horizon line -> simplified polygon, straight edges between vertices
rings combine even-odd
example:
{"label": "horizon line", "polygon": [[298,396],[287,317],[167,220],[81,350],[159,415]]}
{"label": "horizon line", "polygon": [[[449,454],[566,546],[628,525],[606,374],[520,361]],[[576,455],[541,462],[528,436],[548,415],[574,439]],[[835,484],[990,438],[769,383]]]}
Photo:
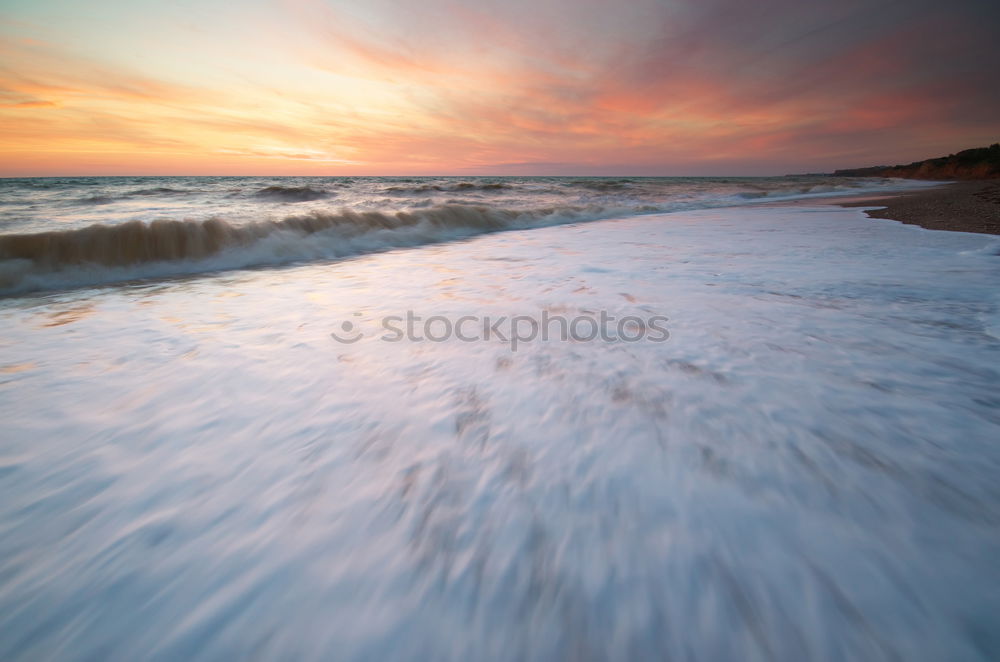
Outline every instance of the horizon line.
{"label": "horizon line", "polygon": [[548,178],[552,177],[563,178],[610,178],[614,177],[638,179],[671,178],[756,178],[810,176],[833,176],[835,172],[805,172],[801,173],[767,174],[756,175],[736,174],[641,175],[623,174],[474,174],[381,174],[377,175],[365,174],[339,174],[335,175],[297,174],[98,174],[6,175],[0,175],[0,180],[9,179],[78,178],[155,178],[176,177],[180,178],[195,177],[221,177],[244,178],[252,177],[267,178],[348,178],[356,177],[377,178],[432,178],[455,177],[478,178],[522,178],[527,177]]}

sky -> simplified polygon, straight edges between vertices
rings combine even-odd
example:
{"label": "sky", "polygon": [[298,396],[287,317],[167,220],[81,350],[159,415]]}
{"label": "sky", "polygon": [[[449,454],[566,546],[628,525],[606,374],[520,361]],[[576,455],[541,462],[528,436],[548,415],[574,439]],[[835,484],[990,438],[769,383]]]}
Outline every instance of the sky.
{"label": "sky", "polygon": [[539,0],[89,0],[0,0],[0,176],[77,175],[770,175],[908,162],[1000,141],[1000,3],[996,0]]}

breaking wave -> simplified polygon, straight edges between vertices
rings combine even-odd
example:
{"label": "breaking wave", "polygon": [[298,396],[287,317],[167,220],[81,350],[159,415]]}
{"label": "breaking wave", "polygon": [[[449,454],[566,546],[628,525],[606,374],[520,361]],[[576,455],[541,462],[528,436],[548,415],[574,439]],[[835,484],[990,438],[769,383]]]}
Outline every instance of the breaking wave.
{"label": "breaking wave", "polygon": [[151,188],[148,188],[136,190],[129,193],[130,196],[149,196],[172,195],[179,195],[191,192],[189,191],[168,187],[155,187]]}
{"label": "breaking wave", "polygon": [[771,189],[770,190],[757,187],[753,190],[736,193],[735,197],[746,200],[755,200],[765,198],[787,198],[825,194],[833,194],[859,192],[862,188],[855,184],[825,185],[799,186],[793,186]]}
{"label": "breaking wave", "polygon": [[68,201],[68,204],[88,206],[105,205],[127,200],[131,198],[140,197],[150,197],[173,196],[186,194],[191,192],[167,187],[155,187],[130,191],[115,195],[96,194]]}
{"label": "breaking wave", "polygon": [[88,205],[103,205],[112,203],[116,200],[114,197],[102,195],[93,195],[81,199],[77,201],[79,204]]}
{"label": "breaking wave", "polygon": [[509,184],[498,182],[481,183],[467,182],[458,182],[449,184],[424,184],[409,187],[405,186],[394,186],[386,188],[385,192],[389,193],[404,194],[420,193],[443,192],[464,192],[481,191],[494,192],[515,188]]}
{"label": "breaking wave", "polygon": [[617,180],[599,179],[591,180],[587,178],[582,180],[570,180],[567,186],[582,188],[600,192],[610,192],[621,191],[627,189],[634,183],[632,179],[621,179]]}
{"label": "breaking wave", "polygon": [[[704,208],[710,208],[915,186],[892,181],[843,178],[798,177],[741,179],[546,178],[322,179],[300,178],[223,178],[58,180],[68,195],[33,196],[36,181],[6,180],[0,184],[0,201],[5,205],[0,227],[15,232],[0,235],[0,295],[328,259],[467,237],[492,231]],[[335,198],[343,210],[322,207],[290,216],[297,203]],[[277,220],[260,218],[270,213],[285,215]],[[108,204],[119,200],[128,201],[124,206]]]}
{"label": "breaking wave", "polygon": [[256,192],[255,197],[265,199],[283,202],[301,202],[312,201],[329,198],[331,194],[325,191],[311,188],[307,186],[299,187],[291,187],[272,185],[264,188]]}
{"label": "breaking wave", "polygon": [[459,205],[443,205],[422,210],[391,212],[341,210],[335,213],[317,211],[276,220],[234,224],[219,218],[197,221],[165,219],[150,222],[132,221],[115,225],[97,224],[78,229],[0,236],[0,294],[8,294],[258,266],[278,265],[307,260],[326,259],[460,238],[500,230],[526,228],[621,215],[624,210],[599,207],[556,207],[521,210]]}

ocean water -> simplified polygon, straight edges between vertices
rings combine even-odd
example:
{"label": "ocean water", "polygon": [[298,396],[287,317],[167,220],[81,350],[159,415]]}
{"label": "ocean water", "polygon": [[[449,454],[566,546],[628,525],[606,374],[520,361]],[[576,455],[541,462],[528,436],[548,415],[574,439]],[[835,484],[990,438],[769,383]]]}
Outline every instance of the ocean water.
{"label": "ocean water", "polygon": [[[59,195],[34,204],[6,193],[8,236],[52,231],[50,248],[97,220],[122,228],[133,219],[223,217],[230,228],[268,227],[201,256],[206,273],[153,270],[187,259],[90,262],[78,256],[106,255],[114,240],[25,266],[0,304],[0,660],[845,660],[992,660],[1000,657],[1000,367],[1000,241],[989,236],[929,231],[822,204],[732,206],[746,181],[694,209],[655,214],[639,207],[686,203],[631,197],[632,216],[535,222],[520,230],[486,225],[444,243],[445,233],[393,245],[394,227],[377,228],[363,251],[305,254],[240,269],[219,262],[277,231],[298,247],[313,234],[279,223],[293,215],[332,214],[325,201],[267,203],[237,198],[248,216],[216,209],[125,210],[51,212]],[[465,192],[407,192],[406,213],[456,204],[474,207]],[[571,205],[588,206],[605,193],[570,193]]]}
{"label": "ocean water", "polygon": [[683,210],[921,186],[926,183],[879,179],[814,177],[745,178],[383,178],[123,177],[0,179],[0,295],[104,283],[330,259],[462,238],[490,232]]}

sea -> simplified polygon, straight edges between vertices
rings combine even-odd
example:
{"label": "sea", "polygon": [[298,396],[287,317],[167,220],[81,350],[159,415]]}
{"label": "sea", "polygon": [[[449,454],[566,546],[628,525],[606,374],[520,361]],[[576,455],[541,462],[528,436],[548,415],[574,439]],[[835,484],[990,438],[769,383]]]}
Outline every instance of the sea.
{"label": "sea", "polygon": [[1000,239],[986,235],[924,230],[832,204],[831,197],[920,188],[924,182],[803,176],[766,178],[335,178],[189,177],[0,179],[0,659],[7,661],[454,660],[997,660],[1000,653]]}
{"label": "sea", "polygon": [[808,177],[760,178],[384,178],[368,177],[304,178],[210,177],[111,177],[0,179],[0,295],[174,276],[336,259],[367,253],[465,238],[485,233],[685,210],[741,205],[751,201],[771,201],[924,185],[903,180]]}

